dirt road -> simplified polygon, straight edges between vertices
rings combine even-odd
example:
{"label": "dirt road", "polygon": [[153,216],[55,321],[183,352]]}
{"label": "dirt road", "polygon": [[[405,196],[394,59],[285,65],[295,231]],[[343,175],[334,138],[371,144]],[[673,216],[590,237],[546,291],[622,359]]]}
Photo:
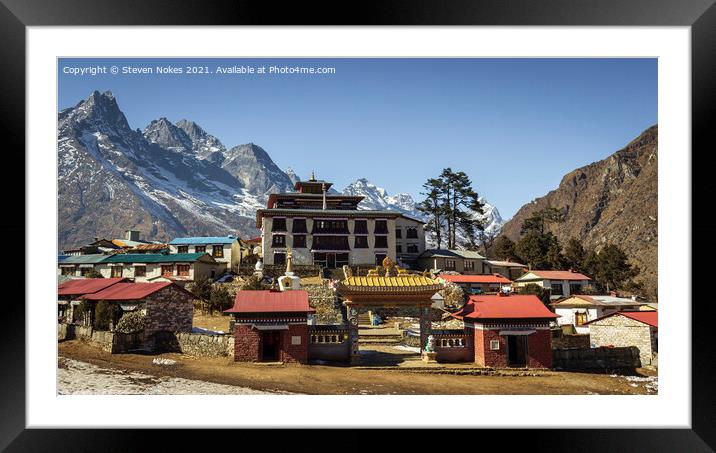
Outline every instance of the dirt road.
{"label": "dirt road", "polygon": [[[59,355],[61,359],[71,359],[88,363],[106,369],[140,373],[151,378],[179,378],[269,392],[282,392],[316,394],[541,394],[656,394],[656,378],[639,378],[599,374],[559,372],[544,371],[537,376],[483,376],[428,374],[391,370],[365,370],[342,366],[313,365],[309,366],[289,364],[279,365],[236,363],[230,358],[202,358],[173,353],[153,355],[131,354],[120,354],[112,355],[73,339],[59,344]],[[163,358],[177,361],[173,366],[152,364],[155,358]],[[205,393],[200,386],[195,389],[198,395]]]}

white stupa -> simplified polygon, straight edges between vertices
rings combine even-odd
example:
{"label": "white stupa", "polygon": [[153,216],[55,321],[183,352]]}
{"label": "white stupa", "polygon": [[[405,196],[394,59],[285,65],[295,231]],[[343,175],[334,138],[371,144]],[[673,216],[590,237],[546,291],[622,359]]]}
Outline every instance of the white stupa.
{"label": "white stupa", "polygon": [[300,282],[300,278],[296,276],[292,271],[292,251],[288,247],[286,255],[286,270],[285,275],[278,278],[279,287],[281,291],[293,290],[297,290],[301,288]]}

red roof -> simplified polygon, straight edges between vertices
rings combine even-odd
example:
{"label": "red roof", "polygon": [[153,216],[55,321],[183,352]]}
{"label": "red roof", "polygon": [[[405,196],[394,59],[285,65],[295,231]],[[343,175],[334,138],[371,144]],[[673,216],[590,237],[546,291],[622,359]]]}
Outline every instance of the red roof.
{"label": "red roof", "polygon": [[253,238],[249,239],[248,239],[244,241],[245,243],[256,242],[258,243],[261,242],[261,236]]}
{"label": "red roof", "polygon": [[591,280],[591,278],[580,273],[568,271],[541,270],[540,270],[531,270],[530,272],[542,278],[552,280]]}
{"label": "red roof", "polygon": [[228,313],[260,313],[283,312],[311,312],[316,311],[309,306],[308,292],[304,290],[274,291],[268,290],[242,290],[237,292],[234,307],[223,312]]}
{"label": "red roof", "polygon": [[512,281],[498,274],[494,275],[451,275],[441,274],[438,276],[446,281],[457,283],[483,283],[487,284],[491,283],[498,284],[508,284],[512,283]]}
{"label": "red roof", "polygon": [[590,324],[603,319],[616,315],[621,315],[640,322],[648,325],[654,327],[658,327],[658,311],[625,311],[615,312],[610,314],[593,320],[584,324]]}
{"label": "red roof", "polygon": [[191,294],[179,286],[171,282],[158,282],[156,283],[119,283],[96,293],[83,296],[84,299],[93,300],[140,300],[169,286],[173,285],[181,290]]}
{"label": "red roof", "polygon": [[533,295],[511,295],[507,296],[491,295],[476,295],[470,297],[468,301],[462,309],[453,315],[459,318],[476,319],[542,319],[557,318],[558,316],[550,311],[542,302],[540,299]]}
{"label": "red roof", "polygon": [[88,278],[86,279],[69,280],[58,285],[58,295],[81,295],[95,293],[118,283],[125,280],[124,278]]}

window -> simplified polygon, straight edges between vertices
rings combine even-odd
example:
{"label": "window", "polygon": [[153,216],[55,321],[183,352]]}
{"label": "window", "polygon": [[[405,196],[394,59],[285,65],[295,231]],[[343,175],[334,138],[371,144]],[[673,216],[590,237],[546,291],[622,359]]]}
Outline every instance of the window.
{"label": "window", "polygon": [[223,245],[213,245],[212,248],[212,254],[214,258],[223,258],[224,256],[223,249]]}
{"label": "window", "polygon": [[463,265],[465,270],[474,270],[475,265],[474,261],[469,260],[465,260]]}
{"label": "window", "polygon": [[387,248],[388,246],[387,236],[375,236],[375,248]]}
{"label": "window", "polygon": [[66,266],[61,268],[61,275],[74,275],[75,271],[74,267],[66,267]]}
{"label": "window", "polygon": [[407,253],[409,253],[413,254],[418,253],[418,245],[413,243],[407,245]]}
{"label": "window", "polygon": [[387,224],[387,220],[376,220],[375,223],[374,234],[387,234],[388,232]]}
{"label": "window", "polygon": [[86,277],[93,269],[93,267],[81,267],[80,270],[80,275],[84,277]]}
{"label": "window", "polygon": [[118,278],[122,277],[123,266],[114,266],[112,267],[111,276],[113,278]]}
{"label": "window", "polygon": [[177,272],[178,276],[189,276],[190,266],[189,264],[178,264],[177,267]]}
{"label": "window", "polygon": [[284,253],[274,253],[274,264],[277,265],[284,265],[286,262],[286,254]]}
{"label": "window", "polygon": [[402,238],[402,230],[398,228],[396,228],[395,232],[395,236],[397,240],[398,239]]}
{"label": "window", "polygon": [[318,219],[314,221],[312,233],[315,234],[320,234],[324,233],[331,234],[349,234],[347,220],[338,220]]}
{"label": "window", "polygon": [[272,240],[272,247],[277,247],[281,248],[286,246],[286,236],[284,235],[273,235]]}
{"label": "window", "polygon": [[134,271],[134,276],[137,277],[146,277],[146,266],[135,266]]}
{"label": "window", "polygon": [[574,316],[575,316],[575,326],[580,326],[584,325],[587,321],[587,314],[584,312],[576,312]]}
{"label": "window", "polygon": [[188,253],[188,246],[184,245],[177,247],[177,253]]}
{"label": "window", "polygon": [[388,256],[385,254],[375,254],[375,264],[378,266],[382,266],[383,260]]}
{"label": "window", "polygon": [[499,340],[491,340],[490,343],[490,349],[493,350],[499,350],[500,348],[500,344]]}
{"label": "window", "polygon": [[551,286],[551,291],[552,295],[562,295],[563,293],[563,285],[560,283],[552,283]]}
{"label": "window", "polygon": [[273,218],[272,227],[272,232],[283,232],[287,231],[286,224],[286,219],[284,218]]}
{"label": "window", "polygon": [[171,265],[161,265],[161,275],[165,277],[168,276],[173,276],[173,265],[169,264]]}
{"label": "window", "polygon": [[306,248],[306,235],[297,235],[293,236],[293,247],[296,248]]}
{"label": "window", "polygon": [[409,227],[406,231],[406,237],[410,239],[417,239],[418,237],[418,232],[417,228],[413,227]]}
{"label": "window", "polygon": [[356,236],[355,238],[355,242],[354,247],[357,248],[368,248],[368,240],[367,236]]}
{"label": "window", "polygon": [[402,245],[398,244],[396,246],[396,253],[402,253]]}
{"label": "window", "polygon": [[199,245],[195,246],[195,252],[198,253],[206,253],[206,246],[197,246]]}
{"label": "window", "polygon": [[447,259],[445,261],[445,269],[448,270],[455,270],[456,266],[456,262],[455,260]]}
{"label": "window", "polygon": [[354,233],[355,234],[368,234],[367,224],[367,220],[355,220]]}
{"label": "window", "polygon": [[348,238],[347,236],[314,236],[313,239],[312,250],[324,250],[328,251],[343,250],[350,250]]}
{"label": "window", "polygon": [[306,219],[302,218],[296,218],[298,219],[293,219],[292,228],[292,232],[295,233],[307,233],[307,226]]}
{"label": "window", "polygon": [[570,294],[580,294],[582,291],[582,284],[573,284],[573,283],[569,285],[570,289]]}

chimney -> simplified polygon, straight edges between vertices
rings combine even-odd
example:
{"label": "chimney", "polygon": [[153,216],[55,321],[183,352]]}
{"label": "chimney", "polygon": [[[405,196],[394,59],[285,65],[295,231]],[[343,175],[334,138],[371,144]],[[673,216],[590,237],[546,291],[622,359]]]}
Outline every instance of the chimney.
{"label": "chimney", "polygon": [[326,186],[324,182],[322,185],[323,202],[322,209],[325,210],[327,209],[326,190]]}
{"label": "chimney", "polygon": [[139,241],[139,231],[133,230],[126,230],[125,233],[125,238],[126,240],[135,241]]}

